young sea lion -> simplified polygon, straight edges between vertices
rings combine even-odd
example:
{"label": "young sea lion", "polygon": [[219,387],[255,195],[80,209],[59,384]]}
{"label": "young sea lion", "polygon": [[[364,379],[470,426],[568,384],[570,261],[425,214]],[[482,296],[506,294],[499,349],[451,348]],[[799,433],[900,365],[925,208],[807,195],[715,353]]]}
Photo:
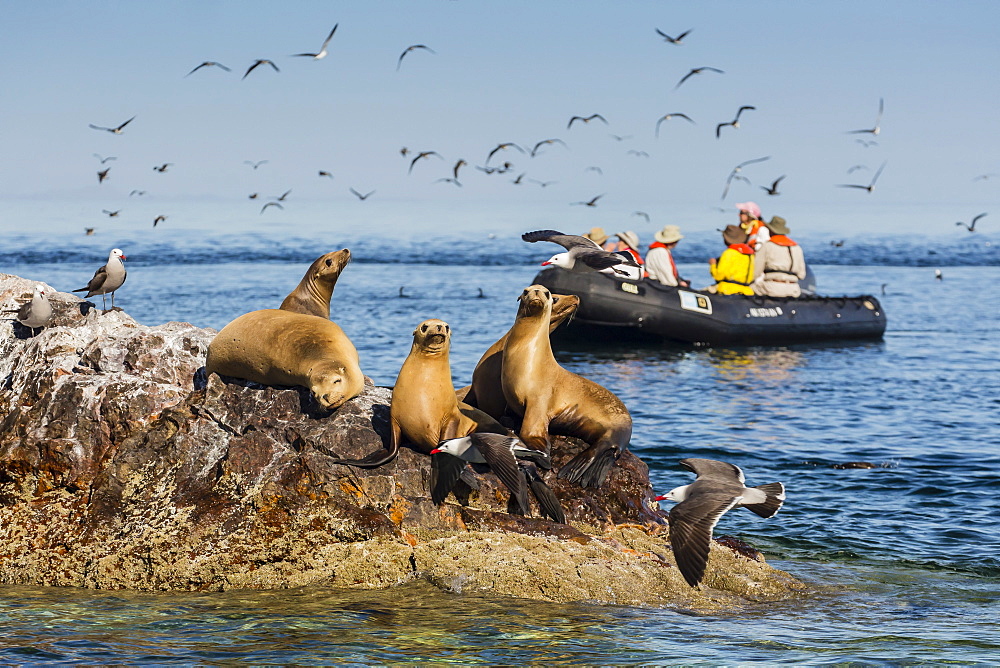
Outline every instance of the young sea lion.
{"label": "young sea lion", "polygon": [[548,452],[550,448],[549,433],[579,437],[590,446],[561,468],[558,476],[582,486],[599,487],[603,485],[610,469],[618,455],[627,448],[631,436],[632,422],[628,410],[613,393],[594,382],[563,369],[553,357],[549,336],[552,296],[543,285],[531,285],[523,291],[515,323],[511,329],[504,348],[501,380],[503,392],[509,407],[523,418],[520,434],[521,440],[531,447]]}
{"label": "young sea lion", "polygon": [[402,366],[393,389],[390,411],[391,432],[389,448],[371,453],[359,460],[336,460],[336,463],[362,467],[377,467],[389,462],[396,457],[400,444],[406,442],[415,446],[419,451],[429,454],[441,441],[466,436],[476,431],[506,434],[507,430],[487,414],[458,401],[452,381],[449,357],[451,331],[449,325],[441,320],[431,319],[422,323],[414,330],[411,351]]}
{"label": "young sea lion", "polygon": [[333,410],[363,391],[364,377],[360,369],[358,354],[353,344],[340,327],[328,319],[276,309],[267,309],[250,312],[235,319],[224,327],[210,343],[206,363],[206,371],[271,385],[304,386],[310,390],[320,405]]}
{"label": "young sea lion", "polygon": [[[501,378],[503,363],[503,349],[510,334],[510,329],[483,354],[473,373],[471,386],[464,398],[465,402],[482,410],[496,419],[500,419],[506,411],[507,405],[502,389]],[[561,324],[571,318],[580,304],[580,297],[573,295],[562,295],[554,294],[549,329],[549,335]]]}
{"label": "young sea lion", "polygon": [[282,310],[319,316],[326,319],[330,319],[330,301],[337,281],[340,275],[351,259],[351,252],[346,248],[341,250],[324,254],[312,263],[298,285],[282,302],[279,308]]}

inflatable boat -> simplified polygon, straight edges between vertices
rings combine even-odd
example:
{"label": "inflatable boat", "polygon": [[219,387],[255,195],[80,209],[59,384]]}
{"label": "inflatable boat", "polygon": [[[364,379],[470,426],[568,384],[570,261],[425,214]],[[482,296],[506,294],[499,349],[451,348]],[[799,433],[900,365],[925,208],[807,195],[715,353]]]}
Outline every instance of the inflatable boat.
{"label": "inflatable boat", "polygon": [[777,298],[741,295],[720,295],[692,289],[664,286],[656,281],[623,279],[596,272],[578,272],[550,266],[533,279],[554,293],[575,295],[582,299],[578,311],[571,321],[552,334],[556,338],[613,341],[623,340],[668,341],[699,345],[767,345],[829,340],[882,339],[886,326],[886,317],[878,300],[874,296]]}

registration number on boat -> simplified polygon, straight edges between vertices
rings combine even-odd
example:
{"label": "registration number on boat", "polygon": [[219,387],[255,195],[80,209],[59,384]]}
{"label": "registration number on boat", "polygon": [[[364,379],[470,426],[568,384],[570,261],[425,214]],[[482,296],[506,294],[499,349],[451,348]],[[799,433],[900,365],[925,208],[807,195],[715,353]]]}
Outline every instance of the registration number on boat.
{"label": "registration number on boat", "polygon": [[681,308],[706,314],[712,314],[712,303],[708,296],[680,290],[678,292]]}
{"label": "registration number on boat", "polygon": [[749,315],[752,317],[777,317],[783,315],[783,310],[779,307],[775,307],[771,308],[749,308]]}

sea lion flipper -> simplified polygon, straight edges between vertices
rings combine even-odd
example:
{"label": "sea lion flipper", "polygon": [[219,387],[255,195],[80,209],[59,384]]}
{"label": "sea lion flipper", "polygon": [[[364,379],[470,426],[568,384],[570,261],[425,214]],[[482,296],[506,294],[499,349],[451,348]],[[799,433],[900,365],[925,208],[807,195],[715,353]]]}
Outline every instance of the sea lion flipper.
{"label": "sea lion flipper", "polygon": [[601,487],[605,483],[607,476],[617,457],[617,448],[612,444],[598,442],[577,455],[560,469],[558,477],[579,485],[583,487]]}
{"label": "sea lion flipper", "polygon": [[398,456],[399,445],[401,441],[401,431],[398,423],[394,420],[390,420],[391,425],[390,442],[389,447],[384,449],[372,452],[360,459],[353,460],[349,459],[335,459],[333,463],[364,468],[374,468],[390,462]]}

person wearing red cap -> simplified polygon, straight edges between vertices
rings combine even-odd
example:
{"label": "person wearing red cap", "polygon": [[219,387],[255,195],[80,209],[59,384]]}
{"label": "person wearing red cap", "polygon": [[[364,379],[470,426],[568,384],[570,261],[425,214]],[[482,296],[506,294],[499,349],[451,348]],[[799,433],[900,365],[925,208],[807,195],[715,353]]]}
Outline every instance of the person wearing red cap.
{"label": "person wearing red cap", "polygon": [[755,252],[759,250],[763,244],[767,241],[770,235],[769,231],[765,224],[761,218],[761,208],[754,202],[751,201],[743,203],[737,203],[736,207],[739,212],[740,226],[748,235],[747,244],[754,249]]}

